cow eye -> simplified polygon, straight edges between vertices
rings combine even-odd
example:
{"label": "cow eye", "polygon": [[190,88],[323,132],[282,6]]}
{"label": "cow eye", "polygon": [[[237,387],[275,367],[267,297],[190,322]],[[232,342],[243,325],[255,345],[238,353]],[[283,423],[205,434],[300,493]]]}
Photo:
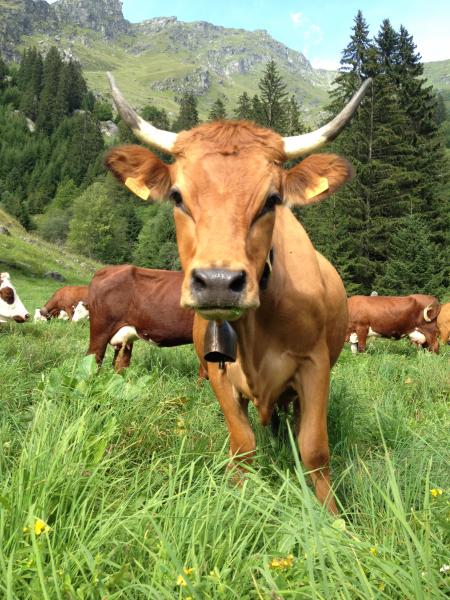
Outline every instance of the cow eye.
{"label": "cow eye", "polygon": [[174,202],[177,207],[181,207],[183,205],[183,201],[182,196],[179,190],[175,189],[172,189],[169,195],[169,199]]}
{"label": "cow eye", "polygon": [[272,194],[267,197],[267,198],[265,203],[257,216],[257,218],[259,218],[270,212],[274,211],[276,205],[280,205],[282,202],[281,197],[277,194]]}
{"label": "cow eye", "polygon": [[186,214],[192,218],[191,214],[185,205],[180,191],[178,189],[174,188],[175,189],[172,189],[169,195],[169,199],[173,202],[174,202],[175,206],[181,210]]}

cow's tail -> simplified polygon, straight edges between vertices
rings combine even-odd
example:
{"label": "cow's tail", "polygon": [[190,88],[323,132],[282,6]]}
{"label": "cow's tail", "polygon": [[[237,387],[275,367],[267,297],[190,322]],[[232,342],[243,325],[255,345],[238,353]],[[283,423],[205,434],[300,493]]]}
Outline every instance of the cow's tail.
{"label": "cow's tail", "polygon": [[435,319],[436,319],[439,314],[440,310],[440,305],[438,301],[434,301],[425,307],[423,311],[423,316],[425,321],[427,322],[431,322]]}

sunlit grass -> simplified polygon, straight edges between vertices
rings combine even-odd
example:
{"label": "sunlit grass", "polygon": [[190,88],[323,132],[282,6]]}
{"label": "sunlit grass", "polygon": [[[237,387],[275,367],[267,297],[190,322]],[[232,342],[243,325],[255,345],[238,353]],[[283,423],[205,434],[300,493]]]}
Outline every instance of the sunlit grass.
{"label": "sunlit grass", "polygon": [[[251,416],[259,444],[256,459],[242,488],[228,480],[227,433],[222,414],[207,382],[197,383],[197,364],[192,347],[161,350],[137,343],[131,367],[124,376],[115,375],[110,368],[111,353],[98,373],[90,358],[83,358],[88,342],[88,325],[53,321],[43,324],[7,325],[0,330],[1,381],[0,446],[0,598],[240,598],[445,598],[450,592],[448,574],[439,570],[449,562],[450,500],[448,431],[449,351],[445,348],[438,357],[416,350],[405,341],[372,343],[366,355],[354,356],[346,349],[333,372],[329,422],[333,475],[341,516],[336,521],[316,503],[302,468],[286,422],[278,439],[260,426],[253,410]],[[21,298],[33,308],[44,300],[46,285],[22,278]]]}

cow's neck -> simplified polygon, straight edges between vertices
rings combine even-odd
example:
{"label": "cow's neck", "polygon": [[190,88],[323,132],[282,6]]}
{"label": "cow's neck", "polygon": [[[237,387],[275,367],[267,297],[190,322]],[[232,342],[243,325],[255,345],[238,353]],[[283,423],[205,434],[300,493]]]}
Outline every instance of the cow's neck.
{"label": "cow's neck", "polygon": [[[274,261],[266,289],[260,291],[260,306],[257,310],[248,312],[240,319],[232,323],[238,337],[239,352],[238,357],[239,363],[245,375],[252,394],[260,404],[258,408],[263,419],[264,410],[270,410],[269,398],[281,393],[289,382],[300,361],[309,355],[308,339],[313,337],[311,322],[314,306],[320,299],[320,271],[314,249],[305,231],[288,209],[284,209],[277,221],[273,239],[273,249]],[[301,313],[296,310],[297,306],[303,306]]]}

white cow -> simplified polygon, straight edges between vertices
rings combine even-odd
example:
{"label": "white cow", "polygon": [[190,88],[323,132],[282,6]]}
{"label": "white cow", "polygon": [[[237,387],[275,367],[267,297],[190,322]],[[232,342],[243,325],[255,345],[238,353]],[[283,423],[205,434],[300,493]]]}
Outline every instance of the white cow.
{"label": "white cow", "polygon": [[73,315],[72,320],[72,321],[77,322],[84,319],[89,319],[89,311],[85,302],[81,301],[76,305]]}
{"label": "white cow", "polygon": [[5,272],[0,273],[0,322],[17,321],[15,322],[22,323],[29,320],[30,316],[20,299],[13,285],[12,285],[9,273]]}

